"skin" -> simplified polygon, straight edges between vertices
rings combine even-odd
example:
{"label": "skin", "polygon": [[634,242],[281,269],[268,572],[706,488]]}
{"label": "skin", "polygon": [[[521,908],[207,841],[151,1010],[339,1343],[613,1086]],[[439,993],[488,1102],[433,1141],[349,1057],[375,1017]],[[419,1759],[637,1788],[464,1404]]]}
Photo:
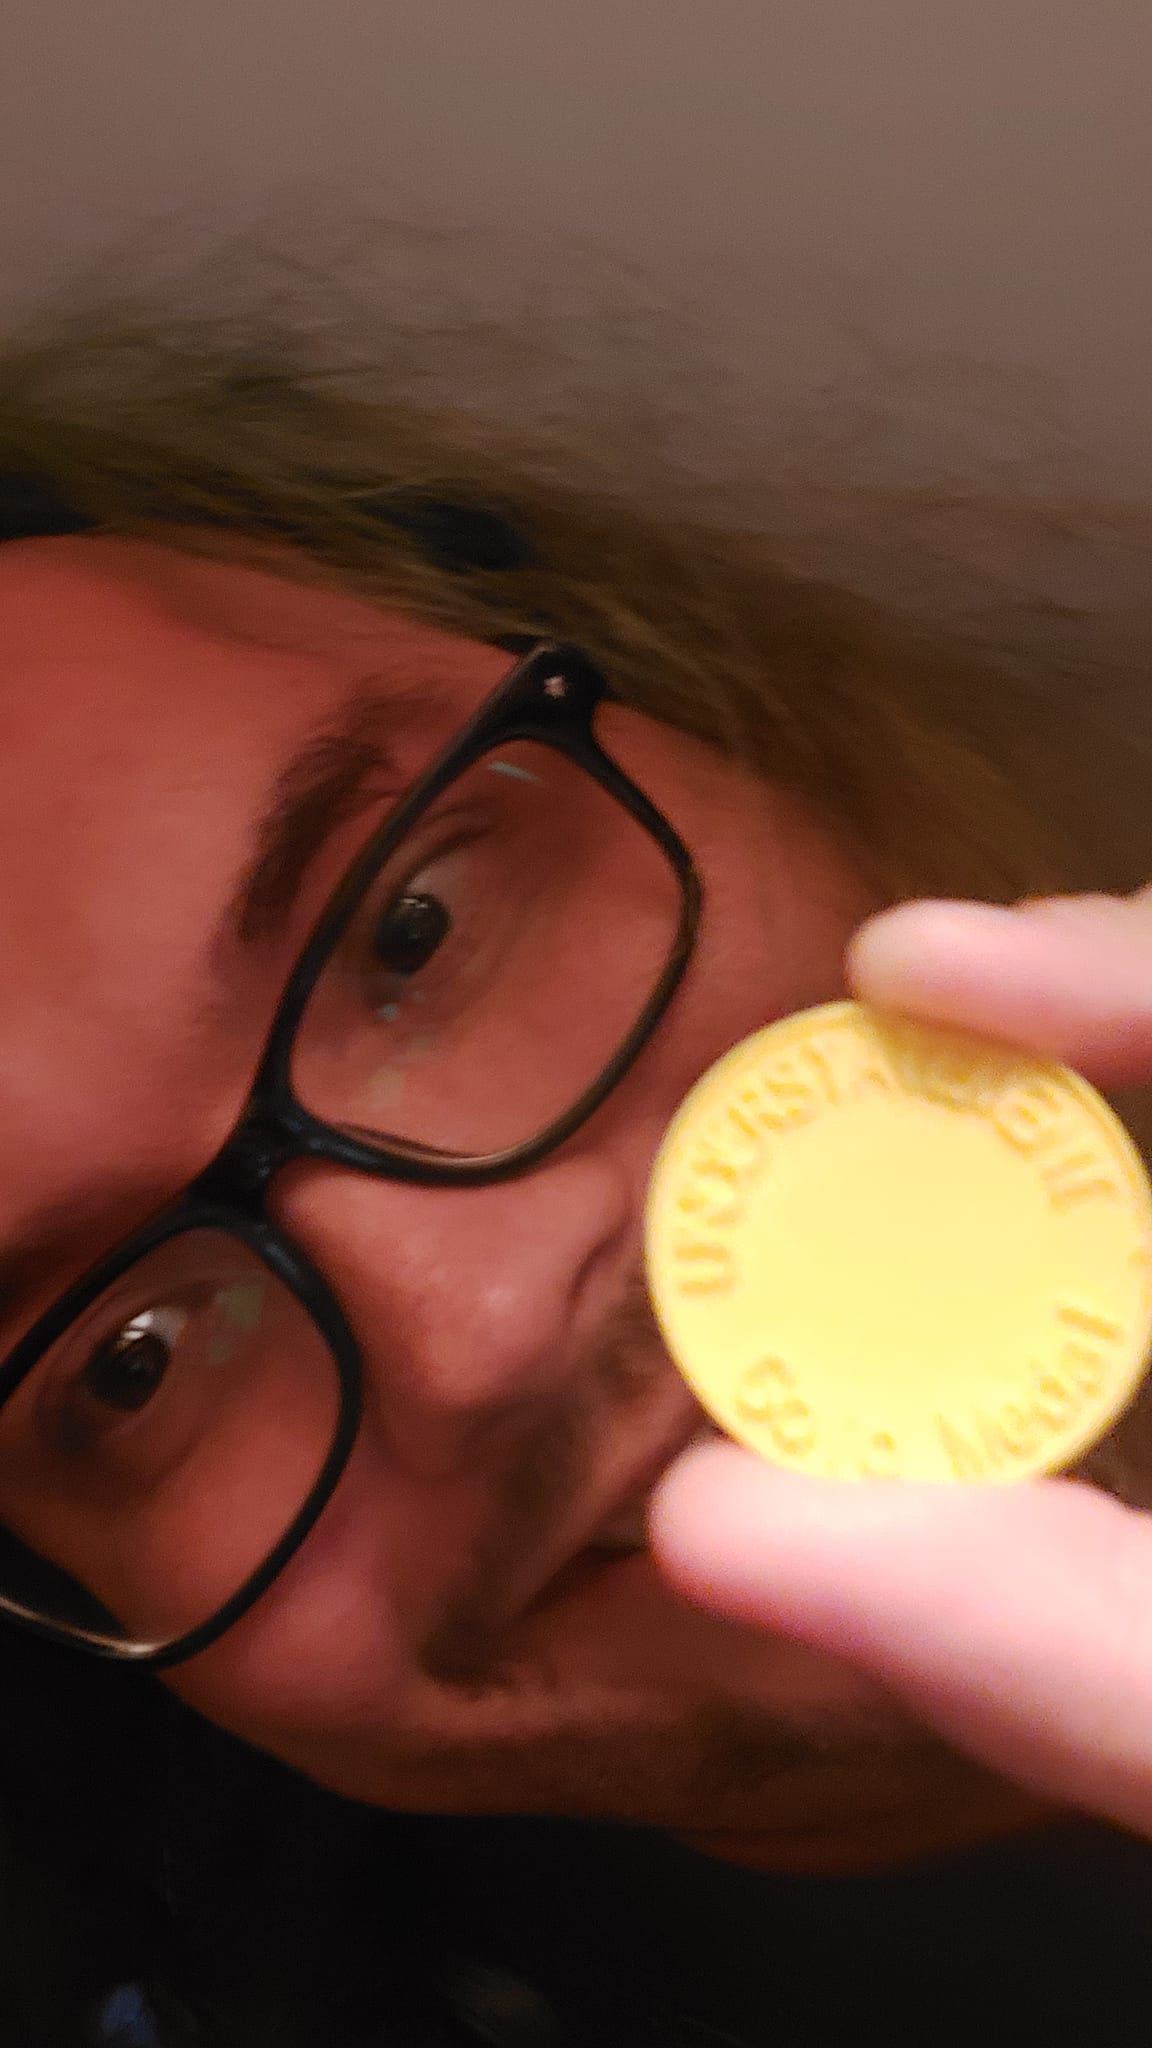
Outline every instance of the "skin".
{"label": "skin", "polygon": [[[422,1189],[302,1162],[273,1186],[273,1213],[333,1285],[365,1353],[365,1425],[333,1501],[282,1577],[230,1633],[165,1680],[199,1711],[348,1796],[406,1809],[589,1813],[659,1824],[735,1858],[797,1869],[856,1868],[995,1832],[1036,1815],[1038,1804],[933,1737],[880,1676],[745,1618],[703,1611],[643,1554],[566,1573],[625,1506],[638,1506],[702,1421],[660,1346],[641,1288],[640,1220],[647,1173],[663,1128],[686,1089],[721,1052],[767,1020],[843,992],[845,943],[871,907],[852,873],[796,806],[699,744],[617,706],[607,709],[600,737],[688,841],[704,878],[706,911],[698,952],[670,1013],[635,1068],[576,1136],[522,1178],[482,1189]],[[0,1249],[42,1239],[33,1294],[1,1334],[5,1348],[75,1275],[193,1177],[236,1118],[282,982],[357,838],[345,827],[310,867],[291,926],[278,941],[246,947],[219,939],[220,912],[251,853],[253,825],[285,760],[353,690],[406,706],[394,747],[398,782],[413,777],[502,678],[509,657],[330,592],[140,544],[69,538],[0,549],[0,959]],[[203,1542],[203,1512],[188,1504],[188,1539]]]}

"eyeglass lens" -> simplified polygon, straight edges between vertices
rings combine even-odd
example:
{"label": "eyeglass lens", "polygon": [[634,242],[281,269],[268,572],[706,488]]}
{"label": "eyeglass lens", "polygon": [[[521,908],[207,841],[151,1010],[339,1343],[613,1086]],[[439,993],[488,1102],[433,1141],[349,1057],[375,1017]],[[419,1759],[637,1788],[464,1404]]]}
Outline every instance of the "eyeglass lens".
{"label": "eyeglass lens", "polygon": [[245,1244],[222,1232],[195,1229],[171,1239],[127,1270],[57,1339],[0,1414],[0,1590],[46,1620],[139,1644],[173,1640],[210,1619],[261,1566],[307,1502],[334,1439],[340,1407],[339,1374],[326,1342],[294,1294]]}
{"label": "eyeglass lens", "polygon": [[460,1156],[482,1156],[528,1143],[570,1109],[607,1069],[653,995],[676,942],[681,911],[680,880],[655,839],[585,771],[550,747],[520,740],[481,758],[442,793],[371,882],[318,979],[297,1035],[291,1082],[300,1102],[318,1118],[348,1129]]}

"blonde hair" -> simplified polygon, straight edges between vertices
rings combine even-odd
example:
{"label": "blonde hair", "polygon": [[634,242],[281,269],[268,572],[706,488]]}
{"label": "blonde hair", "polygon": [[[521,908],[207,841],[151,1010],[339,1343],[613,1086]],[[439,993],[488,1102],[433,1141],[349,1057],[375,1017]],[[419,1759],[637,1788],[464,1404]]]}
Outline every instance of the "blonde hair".
{"label": "blonde hair", "polygon": [[[886,897],[951,892],[999,899],[1048,888],[1124,885],[1115,853],[1093,845],[1089,806],[1076,803],[1076,769],[1098,780],[1098,736],[1078,755],[1085,708],[1015,647],[994,650],[784,567],[780,545],[685,513],[672,490],[622,490],[600,452],[552,439],[520,440],[474,418],[358,393],[294,360],[283,337],[231,347],[227,329],[169,333],[124,324],[83,324],[0,351],[0,533],[42,528],[47,504],[62,523],[218,554],[269,560],[281,573],[325,577],[453,630],[485,639],[543,633],[576,641],[601,662],[624,698],[741,756],[752,768],[805,797]],[[466,531],[479,522],[480,544],[446,560],[444,512]],[[1131,852],[1133,884],[1148,866],[1142,830]],[[1066,745],[1054,750],[1047,737],[1054,723],[1067,729]]]}

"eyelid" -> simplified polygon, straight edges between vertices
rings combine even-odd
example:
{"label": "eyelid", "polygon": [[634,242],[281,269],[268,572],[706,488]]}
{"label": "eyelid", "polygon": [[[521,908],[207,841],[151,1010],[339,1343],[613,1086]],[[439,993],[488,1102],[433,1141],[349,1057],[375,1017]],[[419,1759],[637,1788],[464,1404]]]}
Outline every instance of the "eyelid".
{"label": "eyelid", "polygon": [[[383,864],[376,879],[386,876],[391,863],[400,853],[406,856],[404,865],[411,872],[431,858],[438,858],[479,837],[477,806],[460,804],[444,811],[431,811],[423,816],[397,844]],[[454,827],[446,841],[443,834]]]}
{"label": "eyelid", "polygon": [[[419,816],[391,849],[364,886],[350,923],[356,924],[365,906],[377,895],[382,884],[395,890],[431,859],[439,858],[479,838],[485,810],[473,798],[440,808],[433,806]],[[402,854],[404,863],[398,870],[396,864]]]}

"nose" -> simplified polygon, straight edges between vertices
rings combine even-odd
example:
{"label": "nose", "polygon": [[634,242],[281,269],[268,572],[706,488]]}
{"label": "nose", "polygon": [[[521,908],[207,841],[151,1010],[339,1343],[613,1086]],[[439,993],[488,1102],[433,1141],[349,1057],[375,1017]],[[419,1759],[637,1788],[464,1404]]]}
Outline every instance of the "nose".
{"label": "nose", "polygon": [[557,1155],[521,1179],[485,1188],[429,1188],[380,1180],[312,1161],[289,1168],[275,1187],[271,1206],[277,1220],[329,1282],[362,1350],[366,1430],[375,1428],[388,1455],[416,1476],[442,1479],[469,1463],[496,1432],[559,1399],[634,1275],[637,1250],[634,1190],[624,1164],[601,1155]]}

